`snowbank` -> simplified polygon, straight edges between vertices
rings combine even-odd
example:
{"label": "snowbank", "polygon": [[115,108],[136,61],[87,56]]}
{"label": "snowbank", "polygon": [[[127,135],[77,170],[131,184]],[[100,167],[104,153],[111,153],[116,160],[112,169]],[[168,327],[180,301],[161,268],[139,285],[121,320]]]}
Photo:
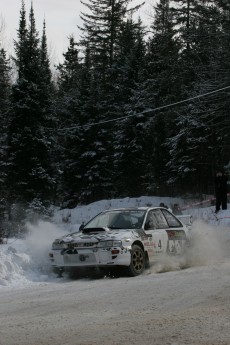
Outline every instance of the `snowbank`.
{"label": "snowbank", "polygon": [[54,218],[54,222],[62,226],[65,224],[65,228],[71,231],[77,231],[79,227],[79,224],[85,223],[100,212],[107,209],[116,208],[128,207],[153,206],[158,206],[162,202],[169,207],[172,208],[174,203],[176,203],[184,207],[184,201],[179,198],[155,197],[142,196],[138,198],[128,198],[119,199],[103,200],[84,206],[79,206],[74,209],[64,209],[55,213]]}
{"label": "snowbank", "polygon": [[[40,222],[36,225],[28,224],[29,236],[24,240],[13,238],[9,239],[7,244],[0,244],[0,287],[18,288],[39,282],[49,281],[55,278],[51,271],[51,267],[48,256],[48,252],[54,239],[69,232],[78,231],[80,224],[87,221],[101,211],[105,209],[112,208],[136,206],[156,206],[163,202],[170,207],[175,203],[182,205],[182,200],[175,198],[141,197],[139,198],[130,198],[99,201],[86,206],[80,206],[74,209],[67,209],[56,212],[53,219],[53,223],[45,222]],[[214,212],[214,207],[208,207],[206,208],[190,208],[182,212],[185,214],[192,214],[194,219],[193,229],[195,245],[193,250],[190,254],[189,261],[189,266],[194,265],[205,264],[222,256],[224,251],[223,243],[230,241],[230,210],[220,211],[217,216]],[[173,269],[179,269],[185,264],[179,261],[172,264],[167,262],[161,266],[154,267],[155,272]]]}
{"label": "snowbank", "polygon": [[30,284],[33,282],[46,281],[49,277],[52,278],[52,273],[48,256],[49,249],[54,238],[65,234],[65,230],[61,229],[57,226],[51,223],[42,221],[35,225],[27,224],[29,234],[25,240],[14,238],[8,239],[7,244],[0,245],[0,286],[19,287]]}

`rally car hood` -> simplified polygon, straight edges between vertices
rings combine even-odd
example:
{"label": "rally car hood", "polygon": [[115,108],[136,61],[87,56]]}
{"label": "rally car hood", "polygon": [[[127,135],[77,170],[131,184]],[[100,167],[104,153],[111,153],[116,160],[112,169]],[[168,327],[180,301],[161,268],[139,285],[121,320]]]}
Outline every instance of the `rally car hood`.
{"label": "rally car hood", "polygon": [[65,243],[84,242],[92,242],[96,243],[100,241],[115,240],[122,240],[134,238],[139,238],[137,237],[143,236],[144,231],[139,229],[129,230],[131,229],[116,229],[112,230],[107,228],[101,228],[97,229],[87,229],[87,232],[83,230],[83,231],[72,233],[55,240],[55,242]]}

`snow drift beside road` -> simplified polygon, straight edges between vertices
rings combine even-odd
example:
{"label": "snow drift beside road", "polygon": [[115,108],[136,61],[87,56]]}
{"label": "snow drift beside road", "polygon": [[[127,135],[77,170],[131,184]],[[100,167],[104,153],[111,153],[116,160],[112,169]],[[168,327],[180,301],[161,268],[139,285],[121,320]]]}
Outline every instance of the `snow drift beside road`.
{"label": "snow drift beside road", "polygon": [[[156,206],[163,202],[172,208],[173,202],[181,203],[178,199],[146,197],[131,198],[112,200],[105,200],[85,206],[81,206],[74,209],[57,211],[53,219],[54,223],[44,222],[40,222],[36,225],[28,224],[29,234],[25,240],[12,238],[8,240],[8,243],[0,245],[0,288],[5,286],[13,288],[21,287],[40,282],[56,279],[56,276],[52,274],[52,271],[48,256],[49,250],[54,239],[69,232],[78,231],[80,223],[87,221],[101,211],[108,208],[112,208],[136,206]],[[213,207],[190,209],[182,213],[188,213],[193,215],[194,221],[192,230],[194,245],[192,249],[185,258],[172,258],[167,257],[162,262],[151,267],[150,272],[157,273],[174,270],[182,269],[187,267],[204,265],[222,260],[226,254],[226,245],[230,240],[230,210],[220,211],[217,218],[213,211]],[[145,274],[150,274],[148,269]]]}
{"label": "snow drift beside road", "polygon": [[0,245],[0,287],[3,286],[19,287],[35,282],[47,280],[48,277],[51,273],[51,269],[48,257],[48,252],[51,244],[54,238],[65,234],[65,231],[51,223],[40,221],[37,226],[29,224],[27,225],[29,232],[29,234],[25,240],[13,238],[10,238],[6,244]]}

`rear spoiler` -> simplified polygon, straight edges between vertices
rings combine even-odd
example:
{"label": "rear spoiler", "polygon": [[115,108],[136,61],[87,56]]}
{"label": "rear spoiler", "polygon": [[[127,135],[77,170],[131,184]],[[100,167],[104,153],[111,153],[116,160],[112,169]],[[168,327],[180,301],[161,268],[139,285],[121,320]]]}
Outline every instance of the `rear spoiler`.
{"label": "rear spoiler", "polygon": [[184,224],[189,227],[191,227],[192,223],[193,223],[193,219],[191,215],[177,215],[177,218]]}

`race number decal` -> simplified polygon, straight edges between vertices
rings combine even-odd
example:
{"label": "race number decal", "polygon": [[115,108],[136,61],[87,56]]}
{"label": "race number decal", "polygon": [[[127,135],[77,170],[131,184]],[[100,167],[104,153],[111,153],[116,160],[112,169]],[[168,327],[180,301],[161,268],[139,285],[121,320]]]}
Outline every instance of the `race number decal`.
{"label": "race number decal", "polygon": [[184,246],[186,239],[186,235],[184,231],[185,230],[166,230],[166,231],[168,235],[168,252],[171,254],[182,254]]}

